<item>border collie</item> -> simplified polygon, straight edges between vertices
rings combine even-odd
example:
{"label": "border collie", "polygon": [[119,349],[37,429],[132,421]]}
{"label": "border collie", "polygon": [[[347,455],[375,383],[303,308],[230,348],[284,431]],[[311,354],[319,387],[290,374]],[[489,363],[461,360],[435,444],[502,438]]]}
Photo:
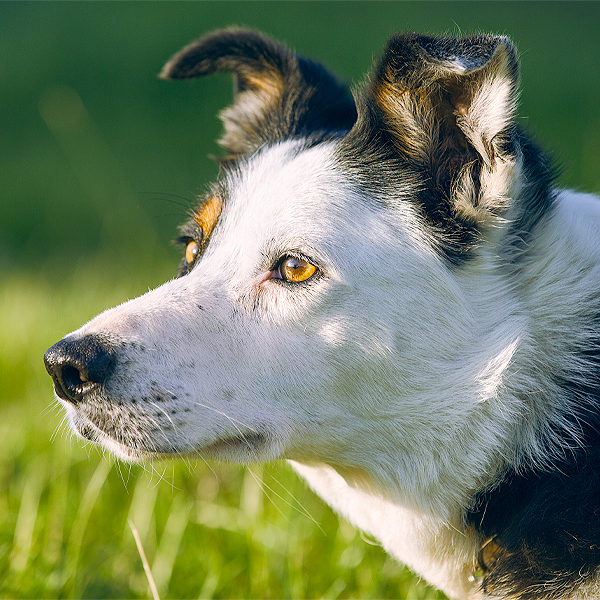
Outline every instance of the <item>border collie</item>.
{"label": "border collie", "polygon": [[600,598],[600,202],[592,196],[557,189],[548,159],[523,130],[517,120],[518,64],[515,47],[505,36],[432,37],[409,33],[393,36],[363,86],[353,94],[326,69],[252,30],[226,29],[205,36],[176,54],[160,75],[165,79],[187,79],[224,71],[235,74],[234,103],[221,114],[225,130],[219,176],[182,229],[183,260],[177,278],[140,297],[103,313],[47,350],[44,360],[75,432],[130,461],[185,455],[243,463],[287,459],[328,504],[451,598],[585,599]]}

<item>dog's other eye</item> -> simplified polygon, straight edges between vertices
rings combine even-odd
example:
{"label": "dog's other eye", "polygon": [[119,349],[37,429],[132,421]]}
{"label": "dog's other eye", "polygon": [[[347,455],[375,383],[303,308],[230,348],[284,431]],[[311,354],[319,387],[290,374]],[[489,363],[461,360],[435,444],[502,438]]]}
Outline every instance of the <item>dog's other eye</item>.
{"label": "dog's other eye", "polygon": [[196,259],[198,255],[199,251],[199,246],[194,240],[190,240],[186,245],[185,254],[185,258],[188,265],[192,265]]}
{"label": "dog's other eye", "polygon": [[281,279],[285,281],[297,283],[306,281],[314,275],[317,269],[314,265],[305,260],[293,257],[288,257],[283,259],[279,265],[278,273]]}

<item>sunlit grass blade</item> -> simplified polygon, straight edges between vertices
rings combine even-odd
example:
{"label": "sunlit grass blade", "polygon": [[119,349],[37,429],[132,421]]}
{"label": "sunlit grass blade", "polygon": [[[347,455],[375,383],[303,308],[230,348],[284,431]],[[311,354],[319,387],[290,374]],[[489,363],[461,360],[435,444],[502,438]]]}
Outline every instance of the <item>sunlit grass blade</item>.
{"label": "sunlit grass blade", "polygon": [[178,494],[173,500],[167,522],[163,531],[152,566],[152,570],[158,589],[162,591],[163,596],[168,589],[169,582],[185,530],[189,521],[189,517],[192,506],[191,500],[182,494]]}
{"label": "sunlit grass blade", "polygon": [[79,564],[79,558],[83,536],[84,536],[92,511],[97,501],[103,485],[112,467],[112,466],[107,460],[100,460],[97,467],[84,492],[76,515],[72,525],[67,545],[63,579],[63,585],[73,584],[74,588],[73,595],[78,598],[82,595],[78,591],[76,575]]}
{"label": "sunlit grass blade", "polygon": [[14,538],[10,562],[11,570],[16,573],[24,571],[28,562],[33,541],[34,530],[39,511],[41,495],[46,483],[46,476],[47,464],[41,456],[31,462],[24,478],[24,485],[21,497],[21,502],[14,532]]}
{"label": "sunlit grass blade", "polygon": [[151,570],[146,557],[140,537],[136,528],[132,521],[128,520],[128,523],[130,527],[136,543],[140,556],[145,573],[146,574],[151,591],[154,600],[160,600],[157,588],[153,578]]}

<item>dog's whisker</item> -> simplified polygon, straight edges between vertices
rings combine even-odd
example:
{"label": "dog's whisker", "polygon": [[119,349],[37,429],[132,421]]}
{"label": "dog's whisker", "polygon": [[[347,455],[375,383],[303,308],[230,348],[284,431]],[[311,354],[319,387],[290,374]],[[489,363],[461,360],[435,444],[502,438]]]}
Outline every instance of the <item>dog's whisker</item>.
{"label": "dog's whisker", "polygon": [[285,490],[292,498],[297,505],[296,506],[288,501],[264,481],[264,479],[260,478],[254,473],[249,466],[248,470],[265,495],[280,514],[289,522],[288,520],[267,492],[267,490],[291,508],[303,516],[306,517],[318,527],[323,534],[326,533],[319,523],[302,504],[298,501],[296,497],[292,494],[283,486]]}
{"label": "dog's whisker", "polygon": [[173,421],[169,415],[164,409],[154,402],[151,402],[151,404],[164,414],[171,424],[174,430],[176,427]]}
{"label": "dog's whisker", "polygon": [[170,193],[158,192],[142,192],[143,195],[147,196],[146,200],[151,200],[160,201],[172,204],[188,210],[194,205],[196,199],[191,199],[184,196],[179,195]]}
{"label": "dog's whisker", "polygon": [[47,405],[47,406],[42,412],[40,416],[45,417],[54,412],[57,414],[59,414],[62,408],[59,403],[55,401]]}
{"label": "dog's whisker", "polygon": [[195,404],[203,408],[209,409],[222,416],[228,419],[232,424],[237,423],[242,426],[248,429],[254,433],[259,433],[255,429],[241,421],[234,418],[226,413],[215,408],[195,401]]}
{"label": "dog's whisker", "polygon": [[122,470],[122,463],[120,460],[116,460],[114,464],[115,464],[115,469],[119,475],[120,478],[122,483],[125,490],[128,491],[128,487],[129,477],[126,480]]}
{"label": "dog's whisker", "polygon": [[61,420],[55,428],[51,436],[51,442],[54,443],[59,433],[64,433],[66,432],[70,434],[68,437],[71,438],[72,432],[69,426],[69,420],[66,414],[63,414]]}
{"label": "dog's whisker", "polygon": [[[288,524],[290,523],[289,519],[285,515],[281,509],[280,509],[267,492],[268,488],[270,491],[270,488],[252,471],[251,467],[247,467],[247,470],[250,474],[263,493],[267,498],[272,505]],[[286,502],[286,504],[290,504]]]}

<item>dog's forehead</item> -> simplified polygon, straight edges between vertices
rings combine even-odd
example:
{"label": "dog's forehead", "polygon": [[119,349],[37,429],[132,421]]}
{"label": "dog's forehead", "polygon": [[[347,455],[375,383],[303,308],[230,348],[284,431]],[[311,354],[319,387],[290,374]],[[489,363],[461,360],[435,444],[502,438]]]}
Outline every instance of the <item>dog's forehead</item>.
{"label": "dog's forehead", "polygon": [[343,176],[334,166],[333,143],[322,144],[309,148],[303,148],[300,142],[290,141],[265,148],[227,175],[225,183],[225,196],[219,227],[229,240],[240,236],[233,233],[233,229],[243,234],[244,242],[251,245],[264,244],[266,240],[291,238],[322,239],[324,225],[331,222],[342,209],[341,205],[347,196],[343,190],[348,185]]}
{"label": "dog's forehead", "polygon": [[376,254],[391,250],[395,254],[420,248],[424,254],[431,254],[432,250],[418,230],[418,218],[407,202],[399,202],[391,209],[368,194],[338,158],[339,140],[335,139],[311,145],[301,140],[290,140],[267,146],[225,171],[215,192],[220,198],[209,197],[194,216],[197,224],[216,221],[213,234],[204,259],[230,262],[235,257],[237,269],[246,272],[281,257],[287,252],[298,252],[323,263],[341,264],[370,252]]}
{"label": "dog's forehead", "polygon": [[334,193],[341,177],[333,167],[333,143],[324,143],[306,149],[300,141],[288,141],[264,148],[247,161],[243,168],[236,170],[228,182],[228,196],[241,209],[256,211],[274,211],[280,215],[288,211],[296,212],[305,209],[314,209],[319,203],[319,198]]}

